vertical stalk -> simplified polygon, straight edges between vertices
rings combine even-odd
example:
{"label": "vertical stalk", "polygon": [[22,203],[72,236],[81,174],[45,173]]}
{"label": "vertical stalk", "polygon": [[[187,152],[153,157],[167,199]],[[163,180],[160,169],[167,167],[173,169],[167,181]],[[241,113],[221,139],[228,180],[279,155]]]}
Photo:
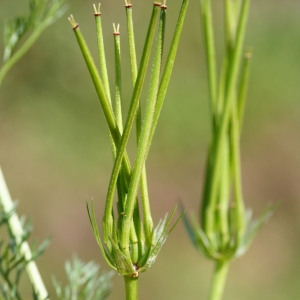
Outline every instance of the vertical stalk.
{"label": "vertical stalk", "polygon": [[113,24],[114,30],[114,38],[115,58],[115,110],[116,122],[118,127],[121,133],[123,131],[122,116],[121,94],[121,55],[120,38],[119,25],[115,26],[115,24]]}
{"label": "vertical stalk", "polygon": [[100,68],[101,77],[104,85],[105,92],[109,102],[111,103],[111,97],[109,83],[107,68],[106,63],[105,51],[104,47],[103,36],[102,26],[101,17],[100,5],[99,3],[97,8],[95,4],[93,5],[94,9],[94,13],[96,25],[97,38],[98,48],[98,52]]}
{"label": "vertical stalk", "polygon": [[124,276],[125,287],[126,293],[126,300],[138,300],[138,277]]}
{"label": "vertical stalk", "polygon": [[228,271],[229,263],[228,261],[216,261],[215,269],[214,271],[209,300],[220,300],[222,297],[223,292]]}
{"label": "vertical stalk", "polygon": [[[37,300],[43,300],[48,299],[48,293],[42,279],[36,264],[32,259],[32,254],[29,245],[26,241],[22,241],[24,235],[21,222],[16,213],[13,213],[8,220],[9,228],[11,232],[15,238],[17,243],[20,247],[20,256],[26,258],[24,259],[28,262],[26,266],[26,271],[33,287],[38,297]],[[10,214],[14,207],[11,197],[9,192],[2,172],[0,167],[0,195],[1,203],[6,214]]]}
{"label": "vertical stalk", "polygon": [[[142,126],[137,148],[136,159],[133,168],[128,193],[127,204],[125,210],[123,221],[123,229],[120,240],[122,245],[125,246],[128,239],[128,230],[124,230],[128,227],[132,217],[135,203],[134,200],[136,196],[141,176],[148,150],[149,141],[156,104],[157,95],[159,83],[159,77],[161,68],[162,52],[164,38],[165,18],[165,9],[161,8],[161,16],[159,24],[157,43],[155,49],[154,59],[150,81],[150,88],[145,111],[145,115]],[[150,207],[148,203],[144,203],[148,206],[144,208],[145,214],[144,218],[147,219],[151,218]]]}
{"label": "vertical stalk", "polygon": [[[134,32],[133,25],[132,8],[132,4],[125,1],[126,15],[128,36],[128,40],[131,66],[132,82],[133,88],[136,81],[138,71],[137,67],[136,52]],[[140,181],[141,196],[142,204],[144,219],[144,229],[147,237],[150,236],[153,229],[153,222],[151,214],[147,213],[147,211],[150,211],[150,207],[148,191],[147,179],[146,168],[144,164],[143,168]],[[142,119],[141,106],[139,105],[136,116],[136,138],[138,143],[140,134],[141,128]]]}
{"label": "vertical stalk", "polygon": [[[150,57],[151,50],[153,43],[158,15],[160,6],[155,5],[154,6],[147,34],[147,37],[145,42],[144,49],[138,74],[133,93],[130,105],[129,111],[125,125],[123,134],[121,140],[119,144],[117,155],[114,164],[109,184],[106,203],[111,203],[112,206],[116,184],[121,165],[126,148],[129,137],[139,104],[139,100],[141,95],[142,90]],[[108,212],[106,208],[107,213],[110,214],[111,208]],[[123,230],[129,230],[129,228],[123,228]],[[104,223],[106,217],[104,215]],[[129,242],[128,240],[126,244]]]}
{"label": "vertical stalk", "polygon": [[205,44],[205,48],[207,60],[207,67],[209,87],[210,99],[211,112],[213,116],[212,128],[215,126],[215,117],[217,105],[217,78],[216,63],[215,44],[214,40],[213,21],[212,15],[211,0],[201,0],[200,2],[202,18],[203,22]]}
{"label": "vertical stalk", "polygon": [[204,206],[202,206],[202,212],[204,229],[208,236],[213,235],[214,222],[212,218],[207,218],[206,215],[213,215],[214,213],[216,201],[217,186],[220,179],[220,169],[222,161],[221,157],[222,153],[221,147],[222,149],[223,142],[226,137],[229,122],[233,105],[235,105],[234,101],[235,89],[238,78],[238,70],[239,70],[242,52],[242,48],[245,34],[245,30],[247,18],[247,14],[249,7],[249,0],[245,0],[241,8],[240,18],[238,23],[235,48],[229,71],[228,79],[228,83],[225,96],[225,101],[221,119],[216,132],[214,132],[215,136],[213,143],[213,164],[210,176],[210,185],[208,192],[207,199],[204,199]]}

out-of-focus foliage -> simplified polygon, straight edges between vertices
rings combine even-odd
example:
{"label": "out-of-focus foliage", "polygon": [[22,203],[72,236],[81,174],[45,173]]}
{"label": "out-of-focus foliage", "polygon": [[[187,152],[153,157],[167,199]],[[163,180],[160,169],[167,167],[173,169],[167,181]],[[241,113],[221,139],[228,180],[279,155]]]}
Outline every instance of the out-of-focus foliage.
{"label": "out-of-focus foliage", "polygon": [[7,72],[28,50],[47,27],[60,17],[61,17],[65,10],[65,6],[63,6],[64,0],[30,0],[29,5],[29,11],[28,15],[19,16],[5,23],[4,30],[3,64],[0,70],[0,85]]}
{"label": "out-of-focus foliage", "polygon": [[80,260],[75,256],[74,256],[71,261],[67,261],[65,264],[65,269],[68,281],[68,284],[64,287],[54,279],[53,282],[55,288],[56,294],[58,300],[105,300],[110,293],[111,287],[111,279],[113,272],[109,272],[98,274],[100,269],[98,265],[92,261],[85,263]]}
{"label": "out-of-focus foliage", "polygon": [[[21,241],[17,241],[15,236],[9,231],[7,239],[4,238],[4,235],[1,236],[0,245],[0,298],[7,300],[17,299],[19,300],[28,298],[23,296],[20,290],[20,283],[23,275],[26,270],[26,267],[29,262],[21,253],[20,248],[23,243],[28,240],[32,231],[32,226],[22,218],[23,234]],[[46,240],[39,245],[35,244],[32,248],[32,261],[36,260],[44,251],[50,241]],[[5,213],[1,205],[0,206],[0,230],[9,228],[8,220],[13,213],[14,215],[15,208],[8,214]],[[37,299],[34,289],[32,289],[33,299]]]}
{"label": "out-of-focus foliage", "polygon": [[21,41],[22,38],[31,31],[37,30],[40,31],[54,22],[58,18],[63,14],[64,10],[62,7],[65,0],[30,0],[29,5],[29,11],[28,15],[21,16],[9,21],[5,23],[4,32],[4,52],[3,61],[6,62],[12,56],[13,52],[17,47]]}

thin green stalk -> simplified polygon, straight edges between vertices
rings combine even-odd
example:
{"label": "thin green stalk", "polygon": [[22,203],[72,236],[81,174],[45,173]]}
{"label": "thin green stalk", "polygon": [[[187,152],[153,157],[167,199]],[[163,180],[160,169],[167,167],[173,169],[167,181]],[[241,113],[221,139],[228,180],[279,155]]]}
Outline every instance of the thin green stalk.
{"label": "thin green stalk", "polygon": [[[105,92],[104,85],[101,79],[93,59],[86,43],[80,30],[78,25],[74,19],[72,15],[68,18],[71,24],[83,56],[89,71],[92,80],[99,100],[101,106],[110,132],[116,145],[120,142],[121,134],[116,122],[115,116],[113,111],[111,105],[108,100]],[[127,153],[124,153],[124,170],[127,179],[130,175],[130,168],[131,170],[130,164]]]}
{"label": "thin green stalk", "polygon": [[220,300],[222,297],[229,266],[229,262],[225,261],[217,261],[215,267],[211,288],[209,299],[210,300]]}
{"label": "thin green stalk", "polygon": [[139,103],[139,99],[142,91],[142,87],[144,83],[146,72],[150,57],[150,54],[154,38],[156,24],[160,6],[154,5],[153,11],[150,22],[146,40],[139,70],[131,102],[127,119],[125,125],[121,140],[119,144],[117,155],[113,168],[108,189],[105,211],[104,220],[103,222],[105,223],[105,219],[110,217],[112,209],[114,194],[117,180],[123,158],[126,148],[129,137],[136,114]]}
{"label": "thin green stalk", "polygon": [[[72,15],[68,18],[71,24],[80,48],[85,61],[87,66],[92,80],[100,103],[108,126],[111,135],[114,141],[115,145],[119,145],[121,138],[121,134],[116,122],[116,118],[111,105],[108,100],[105,92],[105,88],[90,52],[77,23]],[[114,219],[112,215],[113,198],[113,194],[109,201],[106,202],[106,206],[103,224],[104,241],[108,246],[110,243],[110,238],[112,237],[114,228]],[[124,172],[125,177],[127,182],[130,176],[131,168],[129,160],[127,153],[124,148],[122,157],[119,157],[119,163],[123,165],[122,172]],[[115,185],[118,178],[119,172],[115,176]]]}
{"label": "thin green stalk", "polygon": [[220,233],[221,244],[226,245],[230,238],[229,234],[230,230],[228,222],[228,210],[230,207],[230,201],[229,203],[231,188],[230,182],[231,178],[230,162],[229,160],[230,154],[229,144],[228,141],[224,141],[224,144],[222,148],[222,169],[220,170],[221,174],[221,179],[219,183],[219,191],[217,208],[216,215],[215,227],[215,231]]}
{"label": "thin green stalk", "polygon": [[[155,50],[155,54],[153,66],[151,74],[150,85],[150,90],[147,105],[145,111],[145,115],[137,148],[136,159],[133,168],[128,191],[127,201],[122,224],[123,224],[122,233],[120,239],[120,243],[124,249],[128,249],[128,229],[130,225],[133,213],[135,203],[135,199],[139,185],[140,177],[146,159],[150,134],[151,132],[152,124],[156,103],[157,94],[159,83],[159,79],[162,56],[162,47],[164,38],[165,16],[165,9],[162,9],[158,33],[158,38]],[[150,208],[146,211],[144,207],[145,218],[151,218]],[[148,208],[150,204],[146,204]]]}
{"label": "thin green stalk", "polygon": [[233,112],[232,124],[231,129],[231,144],[232,160],[233,182],[234,205],[233,207],[234,215],[234,219],[235,229],[237,233],[237,244],[240,244],[244,234],[246,221],[245,218],[245,210],[242,192],[241,174],[241,170],[240,161],[241,161],[240,154],[240,149],[239,142],[240,138],[239,127],[239,122],[237,114],[237,108],[235,105]]}
{"label": "thin green stalk", "polygon": [[250,69],[252,54],[251,50],[247,50],[244,57],[244,61],[242,75],[240,83],[239,91],[238,96],[238,110],[239,128],[240,132],[241,132],[243,121],[244,110],[245,108],[246,96],[248,85],[249,79]]}
{"label": "thin green stalk", "polygon": [[[17,214],[13,213],[8,220],[9,227],[18,244],[20,247],[20,256],[25,258],[27,262],[26,269],[27,274],[39,300],[44,300],[49,298],[48,293],[45,286],[36,264],[32,259],[32,254],[29,245],[26,241],[22,241],[24,235],[23,230],[22,224]],[[6,214],[9,215],[14,208],[13,202],[6,184],[1,168],[0,169],[0,195],[1,203]]]}
{"label": "thin green stalk", "polygon": [[[94,13],[96,25],[97,38],[98,50],[98,57],[99,61],[101,78],[103,82],[104,90],[106,94],[108,101],[112,107],[110,88],[107,68],[106,61],[105,51],[103,38],[102,21],[100,7],[100,2],[97,7],[94,3]],[[121,98],[121,72],[120,53],[120,49],[119,28],[114,28],[115,59],[115,64],[116,68],[115,73],[116,84],[115,89],[115,105],[114,110],[116,121],[117,126],[121,134],[123,129],[122,121]],[[118,183],[118,192],[120,197],[126,193],[125,184],[126,180],[124,170],[121,171],[117,185]],[[116,144],[110,133],[110,141],[114,159],[116,155]]]}
{"label": "thin green stalk", "polygon": [[103,37],[102,25],[101,18],[100,3],[99,3],[97,8],[95,4],[93,5],[94,9],[94,13],[96,25],[97,38],[98,48],[98,53],[100,68],[100,72],[104,87],[105,93],[110,104],[111,102],[111,96],[109,82],[107,68],[106,63],[106,59],[104,46]]}
{"label": "thin green stalk", "polygon": [[124,276],[125,287],[126,293],[126,300],[138,300],[138,277]]}
{"label": "thin green stalk", "polygon": [[[121,66],[121,53],[120,38],[119,23],[116,27],[113,23],[114,31],[113,33],[114,37],[115,61],[115,92],[114,109],[116,120],[117,125],[121,133],[123,132],[123,122],[122,111],[121,94],[122,88],[121,81],[122,77]],[[121,169],[117,183],[118,200],[118,212],[121,213],[124,211],[123,204],[123,197],[127,194],[128,186],[127,180],[123,169]],[[114,159],[115,159],[117,151],[115,145],[112,145],[113,149]],[[118,226],[121,224],[118,222]]]}
{"label": "thin green stalk", "polygon": [[133,26],[132,9],[132,4],[125,1],[126,15],[127,24],[128,40],[129,50],[130,54],[131,72],[132,84],[134,88],[134,86],[136,81],[138,70],[137,66],[135,41],[134,34]]}
{"label": "thin green stalk", "polygon": [[208,236],[212,236],[214,231],[214,219],[211,217],[209,217],[214,215],[216,204],[216,200],[217,186],[220,178],[221,151],[224,138],[226,138],[226,129],[227,131],[231,110],[233,105],[235,86],[237,82],[238,72],[242,50],[243,41],[244,39],[247,16],[247,12],[249,7],[249,0],[245,0],[243,3],[241,16],[239,22],[238,28],[236,46],[234,53],[230,75],[228,82],[228,88],[225,97],[226,100],[220,124],[217,131],[213,146],[214,150],[213,151],[214,155],[213,160],[214,164],[211,175],[209,193],[208,198],[203,200],[206,201],[205,205],[202,210],[202,216],[204,221],[203,225],[206,232]]}
{"label": "thin green stalk", "polygon": [[153,137],[155,129],[157,125],[160,114],[166,94],[168,85],[170,81],[171,76],[178,48],[181,34],[189,2],[189,0],[184,0],[181,7],[176,26],[170,47],[168,55],[162,75],[158,91],[155,111],[148,145],[148,150],[149,150]]}
{"label": "thin green stalk", "polygon": [[211,111],[213,116],[212,124],[212,128],[216,127],[215,126],[215,116],[217,112],[217,106],[218,108],[217,101],[217,75],[215,47],[213,25],[212,11],[211,4],[211,0],[200,0],[201,10],[203,25],[203,29],[205,44],[205,48],[207,60],[207,67],[209,87]]}
{"label": "thin green stalk", "polygon": [[[137,74],[137,65],[136,52],[134,32],[133,24],[132,9],[132,4],[126,1],[125,7],[126,9],[126,14],[128,37],[128,42],[130,55],[132,82],[133,88],[136,82]],[[146,212],[150,211],[150,206],[147,181],[146,168],[144,164],[140,180],[140,188],[142,204],[144,218],[144,229],[147,237],[150,236],[153,229],[153,222],[151,214]],[[137,143],[140,135],[142,119],[141,105],[139,105],[138,110],[136,116],[136,131]]]}
{"label": "thin green stalk", "polygon": [[78,43],[85,61],[87,66],[92,80],[95,87],[98,98],[102,107],[103,112],[110,131],[117,145],[121,135],[118,128],[116,123],[114,114],[110,103],[107,97],[102,79],[101,79],[93,59],[83,36],[78,25],[74,20],[73,16],[69,16],[69,20],[72,26]]}
{"label": "thin green stalk", "polygon": [[119,25],[115,26],[113,23],[114,27],[114,32],[115,64],[115,113],[117,125],[121,133],[123,130],[122,112],[121,97],[121,77],[122,79],[121,70],[121,55],[120,38]]}

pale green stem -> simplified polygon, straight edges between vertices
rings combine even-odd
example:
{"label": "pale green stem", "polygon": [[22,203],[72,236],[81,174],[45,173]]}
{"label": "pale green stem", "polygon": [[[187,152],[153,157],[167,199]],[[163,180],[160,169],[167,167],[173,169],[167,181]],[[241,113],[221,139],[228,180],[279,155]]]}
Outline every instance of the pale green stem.
{"label": "pale green stem", "polygon": [[121,56],[120,37],[119,28],[117,25],[117,28],[114,28],[114,35],[115,55],[115,113],[117,125],[121,133],[123,131],[122,116],[121,94],[121,77],[122,79],[121,72]]}
{"label": "pale green stem", "polygon": [[18,217],[17,213],[10,214],[14,208],[13,202],[9,192],[2,172],[0,167],[0,200],[3,207],[5,213],[10,216],[8,222],[9,228],[19,246],[20,252],[20,257],[24,257],[28,263],[26,265],[26,271],[34,289],[38,297],[38,300],[42,300],[49,299],[47,291],[40,274],[36,264],[32,259],[32,254],[29,245],[26,241],[21,242],[24,235],[22,225]]}
{"label": "pale green stem", "polygon": [[[113,111],[111,105],[108,100],[105,92],[104,85],[100,77],[100,76],[90,52],[81,32],[72,15],[69,19],[72,23],[74,32],[81,50],[83,56],[90,74],[92,80],[102,109],[108,126],[111,134],[116,145],[119,144],[121,138],[121,134],[116,122],[115,116]],[[131,168],[128,156],[125,150],[124,159],[124,170],[127,179],[130,175],[130,170]]]}
{"label": "pale green stem", "polygon": [[[135,197],[136,197],[141,175],[148,151],[149,140],[156,103],[157,94],[159,83],[159,77],[161,65],[163,40],[165,21],[165,10],[162,10],[161,15],[158,33],[158,39],[156,44],[154,61],[151,74],[150,85],[150,90],[145,111],[145,116],[143,121],[139,140],[137,150],[136,158],[131,177],[128,193],[127,202],[123,219],[123,226],[120,241],[122,248],[127,249],[128,247],[128,229],[132,219],[135,202]],[[151,211],[145,211],[145,218],[151,218]]]}
{"label": "pale green stem", "polygon": [[[121,134],[117,125],[115,115],[105,93],[104,85],[101,79],[98,71],[85,41],[79,28],[72,15],[68,18],[72,26],[79,45],[83,56],[90,74],[92,80],[100,103],[111,135],[114,141],[115,145],[119,145],[121,138]],[[103,223],[104,241],[107,245],[110,244],[110,239],[113,235],[114,221],[112,213],[113,201],[113,192],[109,201],[106,201],[105,211],[104,216]],[[115,184],[116,184],[121,164],[123,165],[122,172],[123,170],[126,180],[128,180],[130,176],[131,168],[128,156],[125,147],[123,150],[122,156],[119,155],[119,161],[120,165],[117,173],[115,173]]]}
{"label": "pale green stem", "polygon": [[138,277],[135,278],[130,276],[124,276],[125,287],[126,293],[126,300],[138,300]]}
{"label": "pale green stem", "polygon": [[229,266],[229,262],[227,261],[217,261],[215,267],[211,288],[209,299],[210,300],[218,300],[222,299],[222,297],[224,289]]}
{"label": "pale green stem", "polygon": [[234,205],[233,209],[234,211],[234,221],[235,229],[237,233],[237,239],[236,243],[239,245],[244,234],[245,228],[245,210],[242,192],[241,174],[240,157],[240,148],[239,144],[240,136],[239,128],[240,128],[238,119],[237,114],[237,108],[235,105],[233,112],[231,131],[232,135],[231,136],[232,141],[231,142],[232,159],[233,179],[233,183]]}
{"label": "pale green stem", "polygon": [[215,119],[217,111],[218,104],[217,103],[217,75],[216,60],[215,47],[213,25],[212,11],[211,4],[211,0],[200,0],[201,11],[202,17],[204,38],[205,42],[205,48],[207,60],[207,67],[209,87],[210,99],[211,111],[213,116],[212,123],[212,128],[214,128],[216,120]]}
{"label": "pale green stem", "polygon": [[134,35],[133,25],[132,10],[132,5],[130,4],[131,5],[126,5],[126,14],[127,26],[128,36],[128,40],[130,55],[131,71],[132,83],[133,87],[134,87],[136,80],[138,71],[137,67],[136,54],[135,40]]}
{"label": "pale green stem", "polygon": [[100,68],[100,72],[104,87],[105,93],[110,104],[111,102],[111,96],[109,82],[107,69],[105,52],[103,39],[102,22],[101,14],[100,9],[100,3],[97,9],[94,3],[94,7],[95,13],[94,13],[96,25],[97,38],[98,48],[98,52]]}
{"label": "pale green stem", "polygon": [[111,105],[107,97],[102,79],[101,79],[98,71],[89,50],[87,45],[79,28],[77,24],[76,26],[73,26],[73,30],[77,39],[79,45],[87,66],[97,93],[107,124],[114,140],[117,145],[121,135],[116,123],[115,116],[112,109]]}
{"label": "pale green stem", "polygon": [[[146,40],[140,66],[139,72],[137,78],[131,101],[128,115],[121,140],[119,144],[117,155],[114,164],[107,193],[105,214],[103,223],[105,223],[106,217],[110,217],[114,195],[117,180],[121,167],[121,165],[126,148],[129,137],[136,114],[137,111],[142,90],[150,57],[151,50],[154,38],[159,9],[160,7],[155,5],[153,11],[150,22]],[[126,229],[129,230],[129,228]]]}
{"label": "pale green stem", "polygon": [[183,0],[181,8],[175,30],[166,62],[165,67],[162,74],[156,102],[156,106],[152,124],[151,132],[148,145],[148,150],[149,150],[153,137],[155,129],[157,125],[160,114],[164,101],[167,92],[167,88],[169,84],[173,68],[181,34],[189,2],[189,0]]}
{"label": "pale green stem", "polygon": [[238,96],[238,109],[239,129],[240,133],[241,131],[243,122],[243,118],[245,106],[246,97],[249,79],[251,61],[252,55],[252,53],[249,49],[245,54],[242,75]]}
{"label": "pale green stem", "polygon": [[[144,218],[144,228],[146,236],[149,237],[153,229],[153,222],[152,217],[150,211],[150,204],[148,192],[148,186],[147,181],[146,168],[144,164],[140,180],[140,184],[142,205]],[[129,4],[125,6],[126,8],[126,13],[128,36],[128,42],[129,46],[131,67],[132,79],[132,84],[134,88],[137,76],[137,68],[136,53],[135,40],[133,26],[132,10],[132,6],[133,5]],[[136,129],[137,143],[140,135],[142,119],[141,106],[139,105],[136,117]]]}
{"label": "pale green stem", "polygon": [[237,35],[236,46],[234,52],[228,79],[228,88],[226,89],[224,110],[221,119],[219,127],[217,130],[215,138],[213,142],[213,160],[214,164],[211,171],[210,187],[208,190],[208,197],[207,195],[205,210],[202,211],[202,216],[204,216],[204,229],[208,236],[213,236],[214,229],[213,218],[209,217],[214,214],[216,201],[217,186],[221,176],[220,169],[222,161],[221,158],[221,150],[223,141],[226,137],[229,121],[233,104],[234,106],[235,87],[237,83],[238,76],[238,72],[240,65],[243,43],[245,34],[245,30],[249,5],[249,0],[245,0],[242,6],[242,10],[237,30]]}

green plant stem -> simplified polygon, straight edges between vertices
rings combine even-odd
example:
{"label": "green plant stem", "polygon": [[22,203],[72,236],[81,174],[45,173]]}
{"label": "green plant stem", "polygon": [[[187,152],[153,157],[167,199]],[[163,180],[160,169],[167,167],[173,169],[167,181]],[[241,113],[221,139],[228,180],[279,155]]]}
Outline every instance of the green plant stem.
{"label": "green plant stem", "polygon": [[[164,36],[165,18],[165,11],[162,9],[161,15],[158,33],[159,33],[155,50],[154,60],[152,70],[152,75],[150,81],[150,89],[143,122],[137,148],[136,159],[133,168],[128,192],[127,203],[123,220],[123,228],[121,238],[121,244],[125,246],[128,240],[128,230],[125,230],[130,224],[135,204],[134,199],[136,196],[140,180],[140,178],[144,165],[147,156],[148,144],[152,125],[153,117],[155,109],[157,92],[159,84],[159,78],[162,55],[162,48]],[[144,203],[144,217],[146,221],[150,218],[152,221],[149,203]]]}
{"label": "green plant stem", "polygon": [[[74,32],[80,48],[88,69],[96,91],[97,95],[105,117],[110,132],[115,144],[117,145],[121,138],[121,134],[116,122],[115,115],[109,102],[106,95],[104,85],[101,79],[98,71],[95,64],[88,47],[79,28],[74,19],[74,18],[70,17],[70,21],[73,27]],[[130,170],[131,168],[128,156],[125,151],[124,158],[124,173],[128,179],[130,175]]]}
{"label": "green plant stem", "polygon": [[227,261],[216,261],[215,269],[214,272],[213,277],[210,294],[209,300],[220,300],[222,297],[223,292],[228,271],[229,266],[229,262]]}
{"label": "green plant stem", "polygon": [[240,83],[240,87],[238,97],[238,110],[239,130],[241,134],[245,105],[247,91],[249,79],[250,68],[252,56],[252,54],[251,50],[247,50],[244,57],[244,61],[242,75]]}
{"label": "green plant stem", "polygon": [[108,75],[106,63],[106,59],[104,46],[103,37],[102,24],[101,20],[100,3],[97,9],[94,3],[94,7],[95,13],[94,13],[96,25],[97,38],[98,48],[98,52],[101,76],[103,83],[106,95],[108,99],[109,103],[111,103],[111,95],[110,91]]}
{"label": "green plant stem", "polygon": [[115,23],[114,26],[114,38],[115,58],[115,113],[117,125],[121,133],[123,130],[122,114],[121,95],[121,54],[120,39],[119,26],[115,27]]}
{"label": "green plant stem", "polygon": [[[128,40],[131,66],[132,82],[133,88],[136,81],[138,71],[137,68],[136,50],[133,24],[132,9],[132,4],[126,4],[126,16],[127,22]],[[144,218],[144,229],[147,237],[150,236],[153,229],[153,222],[151,214],[147,213],[150,209],[150,204],[148,190],[146,168],[144,164],[142,171],[140,182],[140,188]],[[140,136],[142,119],[141,106],[139,105],[136,116],[136,137],[138,142]]]}
{"label": "green plant stem", "polygon": [[[159,11],[160,7],[154,5],[154,7],[150,22],[146,40],[142,57],[139,71],[134,89],[131,102],[127,119],[125,125],[124,130],[118,149],[117,157],[116,157],[112,172],[109,185],[106,201],[105,213],[103,223],[106,224],[105,220],[110,217],[113,205],[113,201],[116,184],[121,165],[126,148],[129,137],[139,104],[139,101],[146,74],[146,72],[150,57],[150,54],[153,42],[155,33],[156,22],[159,15]],[[129,228],[125,229],[129,231]]]}
{"label": "green plant stem", "polygon": [[158,92],[156,104],[155,111],[152,124],[151,132],[148,144],[148,152],[150,147],[153,137],[155,129],[157,125],[160,114],[166,94],[167,90],[170,80],[178,48],[182,30],[187,11],[189,0],[184,0],[181,7],[175,30],[170,47],[170,48],[163,72],[162,74]]}
{"label": "green plant stem", "polygon": [[126,300],[137,300],[138,298],[138,277],[124,276],[125,287],[126,293]]}
{"label": "green plant stem", "polygon": [[[26,241],[22,241],[23,237],[23,232],[22,225],[18,216],[16,213],[12,213],[8,220],[9,229],[20,247],[20,256],[25,258],[27,262],[26,271],[39,300],[43,300],[48,299],[48,293],[42,279],[36,264],[32,259],[32,254],[29,245]],[[5,213],[9,215],[14,208],[13,202],[9,192],[2,172],[0,167],[0,200],[3,207]]]}
{"label": "green plant stem", "polygon": [[210,181],[207,195],[203,202],[202,213],[203,227],[208,236],[212,238],[214,234],[214,220],[213,216],[215,213],[217,195],[216,194],[218,190],[217,186],[220,179],[221,173],[220,174],[222,159],[221,160],[222,150],[222,146],[226,137],[228,126],[229,123],[233,105],[235,105],[234,100],[235,87],[238,79],[238,70],[239,70],[242,52],[242,48],[245,34],[245,30],[249,5],[249,0],[245,0],[242,5],[240,19],[237,28],[236,47],[234,51],[230,69],[227,88],[226,90],[224,107],[219,126],[214,134],[215,136],[212,146],[212,158],[213,164],[209,178]]}
{"label": "green plant stem", "polygon": [[0,71],[0,87],[3,80],[7,73],[20,58],[26,53],[35,42],[41,34],[45,28],[45,25],[37,28],[36,29],[26,40],[22,45],[13,55],[9,60],[5,62]]}
{"label": "green plant stem", "polygon": [[201,11],[203,24],[204,31],[203,29],[205,44],[205,48],[207,60],[207,67],[209,87],[210,99],[211,111],[213,116],[212,121],[212,126],[214,127],[216,122],[215,117],[217,110],[217,79],[216,62],[215,45],[214,38],[213,21],[211,4],[211,0],[200,0]]}

